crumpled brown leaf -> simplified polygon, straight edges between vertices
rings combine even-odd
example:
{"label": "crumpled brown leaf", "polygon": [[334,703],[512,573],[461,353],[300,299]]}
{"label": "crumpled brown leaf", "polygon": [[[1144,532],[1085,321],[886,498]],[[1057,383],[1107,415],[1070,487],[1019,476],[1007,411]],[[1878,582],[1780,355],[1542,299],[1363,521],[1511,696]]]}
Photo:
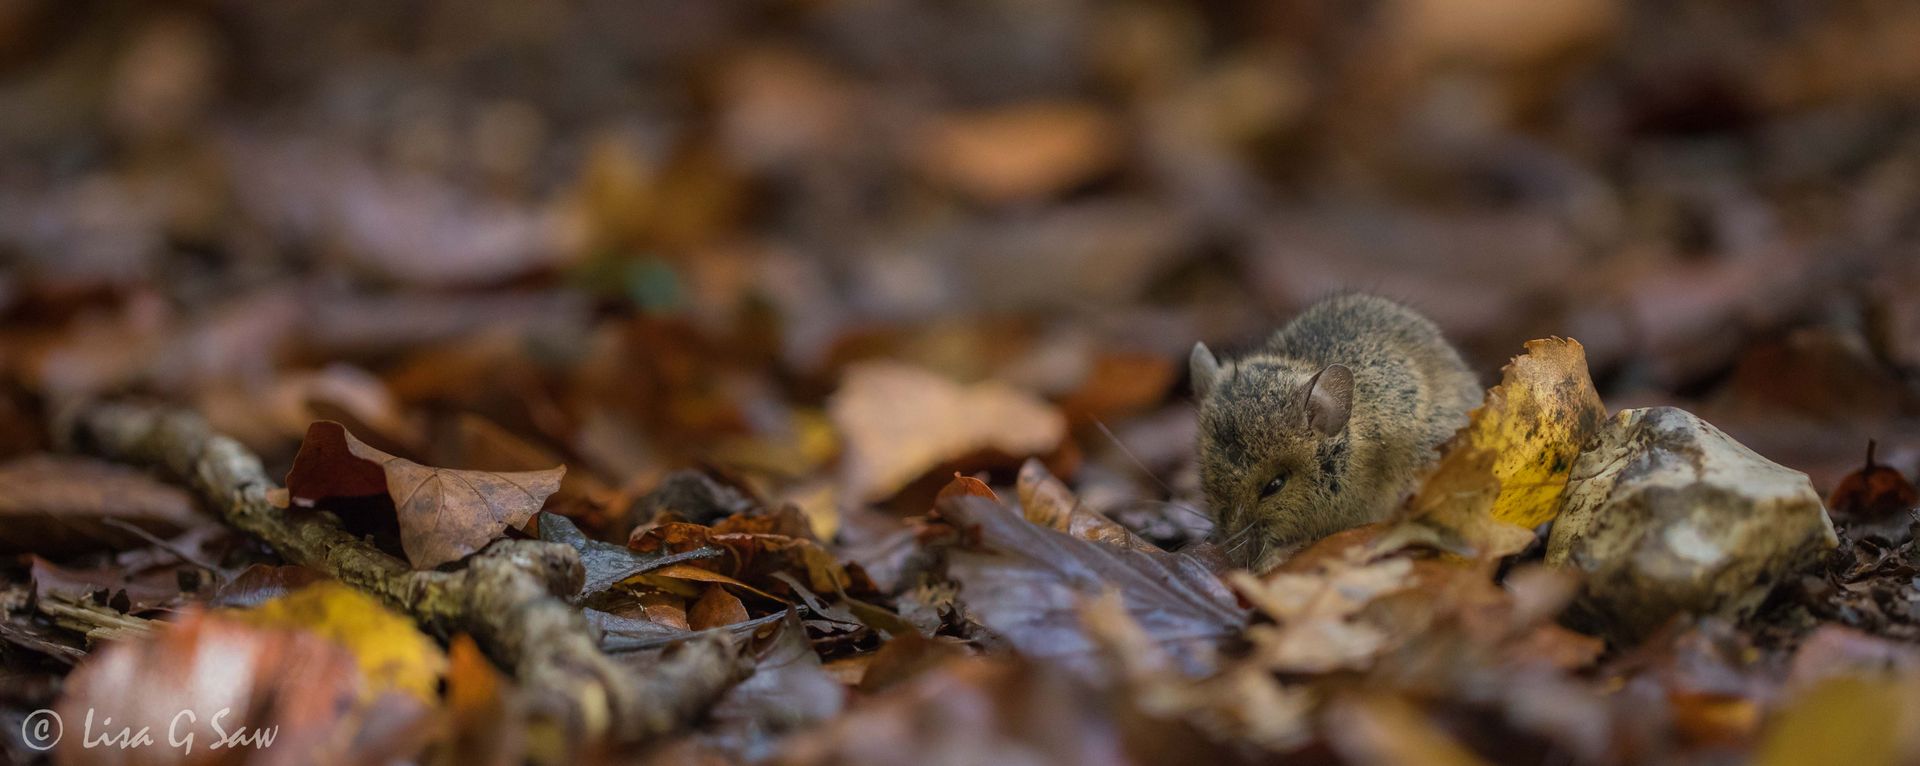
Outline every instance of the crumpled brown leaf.
{"label": "crumpled brown leaf", "polygon": [[1120,145],[1116,123],[1100,109],[1090,104],[1035,102],[980,113],[953,115],[934,123],[918,141],[919,163],[928,175],[972,197],[991,202],[1017,201],[1044,197],[1082,181],[1110,166],[1118,156]]}
{"label": "crumpled brown leaf", "polygon": [[1401,557],[1374,562],[1367,561],[1365,550],[1357,546],[1347,548],[1345,557],[1325,559],[1317,571],[1306,573],[1276,571],[1261,578],[1240,570],[1228,575],[1238,592],[1276,624],[1252,626],[1247,632],[1265,666],[1282,671],[1318,672],[1365,667],[1396,638],[1380,626],[1357,616],[1378,597],[1412,587],[1413,561]]}
{"label": "crumpled brown leaf", "polygon": [[321,421],[312,424],[285,482],[295,506],[313,507],[329,500],[386,496],[392,500],[399,522],[403,549],[415,568],[430,568],[471,555],[510,528],[523,526],[558,488],[565,466],[541,471],[503,472],[458,470],[429,467],[374,449],[352,436],[340,423]]}

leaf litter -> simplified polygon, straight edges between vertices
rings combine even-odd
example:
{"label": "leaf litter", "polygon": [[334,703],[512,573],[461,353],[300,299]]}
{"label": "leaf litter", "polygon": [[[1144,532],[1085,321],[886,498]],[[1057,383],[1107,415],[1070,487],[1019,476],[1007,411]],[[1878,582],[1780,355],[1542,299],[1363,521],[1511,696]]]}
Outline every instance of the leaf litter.
{"label": "leaf litter", "polygon": [[[0,24],[0,69],[23,87],[0,149],[19,166],[0,190],[0,548],[0,723],[41,707],[164,729],[176,708],[231,705],[247,727],[281,727],[263,762],[1314,763],[1912,762],[1919,621],[1913,478],[1920,465],[1920,271],[1911,263],[1914,147],[1900,94],[1911,89],[1911,8],[1406,2],[1306,12],[1180,4],[690,8],[666,25],[627,9],[371,14],[280,6],[143,8],[97,24],[29,0]],[[1358,284],[1399,295],[1434,317],[1483,372],[1528,343],[1399,519],[1327,538],[1270,573],[1223,570],[1199,508],[1180,352],[1194,342],[1256,344],[1282,312]],[[123,393],[188,405],[288,477],[284,512],[334,518],[424,575],[458,576],[498,541],[535,536],[581,561],[556,589],[600,648],[643,677],[698,635],[736,638],[745,679],[676,730],[638,747],[566,740],[541,727],[516,667],[467,634],[444,635],[218,524],[188,482],[70,455],[61,427],[69,403]],[[1610,642],[1563,619],[1586,584],[1538,562],[1571,463],[1611,406],[1687,405],[1755,451],[1812,477],[1836,525],[1838,548],[1785,577],[1753,615],[1680,617],[1641,640]],[[514,60],[562,63],[565,87],[499,70],[503,50]],[[103,762],[105,751],[64,751],[60,762]],[[36,757],[1,739],[8,762]]]}

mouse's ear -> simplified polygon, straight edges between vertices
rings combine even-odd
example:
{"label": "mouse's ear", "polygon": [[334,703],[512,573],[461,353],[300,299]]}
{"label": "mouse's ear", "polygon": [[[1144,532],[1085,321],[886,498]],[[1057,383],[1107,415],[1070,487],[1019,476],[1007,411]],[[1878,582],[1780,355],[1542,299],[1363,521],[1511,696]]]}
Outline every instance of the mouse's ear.
{"label": "mouse's ear", "polygon": [[1351,369],[1342,364],[1332,364],[1317,372],[1307,385],[1305,408],[1308,424],[1317,432],[1325,436],[1335,436],[1346,428],[1352,409],[1353,381]]}
{"label": "mouse's ear", "polygon": [[1221,378],[1222,368],[1217,359],[1204,343],[1197,342],[1190,353],[1190,370],[1191,384],[1196,398],[1205,398]]}

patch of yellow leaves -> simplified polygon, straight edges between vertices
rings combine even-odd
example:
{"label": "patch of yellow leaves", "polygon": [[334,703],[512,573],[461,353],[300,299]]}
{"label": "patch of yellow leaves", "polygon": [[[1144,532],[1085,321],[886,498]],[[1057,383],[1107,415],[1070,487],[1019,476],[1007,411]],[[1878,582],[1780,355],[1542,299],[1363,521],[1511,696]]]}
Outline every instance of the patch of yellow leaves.
{"label": "patch of yellow leaves", "polygon": [[354,656],[374,698],[387,691],[399,691],[431,704],[438,700],[438,682],[447,670],[448,659],[437,643],[419,631],[410,619],[392,611],[374,598],[350,586],[334,581],[324,581],[258,605],[252,609],[223,612],[221,616],[254,626],[304,629],[346,647]]}

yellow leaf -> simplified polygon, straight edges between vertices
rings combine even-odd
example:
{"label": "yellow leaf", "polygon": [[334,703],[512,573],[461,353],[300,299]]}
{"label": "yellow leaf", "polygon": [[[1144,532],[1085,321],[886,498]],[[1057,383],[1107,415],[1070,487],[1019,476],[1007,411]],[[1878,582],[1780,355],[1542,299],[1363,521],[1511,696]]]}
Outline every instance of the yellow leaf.
{"label": "yellow leaf", "polygon": [[1573,462],[1586,440],[1597,431],[1607,415],[1589,375],[1583,349],[1576,340],[1558,338],[1529,341],[1526,352],[1504,367],[1501,383],[1489,391],[1483,404],[1471,413],[1468,426],[1453,437],[1434,473],[1427,478],[1413,500],[1411,518],[1416,531],[1402,534],[1398,539],[1434,537],[1443,548],[1465,548],[1479,556],[1501,556],[1516,552],[1532,540],[1531,528],[1556,517]]}
{"label": "yellow leaf", "polygon": [[1920,711],[1920,680],[1913,677],[1885,679],[1835,677],[1819,684],[1792,702],[1778,715],[1764,736],[1755,763],[1767,766],[1814,763],[1857,764],[1863,766],[1913,763],[1920,750],[1920,737],[1915,736],[1916,711]]}
{"label": "yellow leaf", "polygon": [[400,691],[430,703],[438,700],[437,686],[449,663],[438,644],[419,631],[411,620],[390,610],[374,598],[350,586],[334,581],[323,581],[249,609],[223,612],[224,616],[255,626],[305,629],[346,647],[354,656],[374,696],[387,691]]}

